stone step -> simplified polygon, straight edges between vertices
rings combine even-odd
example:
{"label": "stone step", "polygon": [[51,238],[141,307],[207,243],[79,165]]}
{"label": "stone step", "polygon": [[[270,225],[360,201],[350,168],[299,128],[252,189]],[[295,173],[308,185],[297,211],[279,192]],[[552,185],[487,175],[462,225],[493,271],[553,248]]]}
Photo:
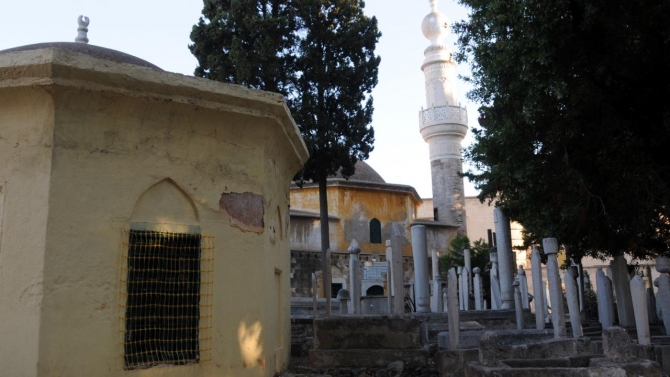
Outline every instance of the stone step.
{"label": "stone step", "polygon": [[398,316],[331,316],[327,317],[314,319],[314,348],[328,350],[351,349],[419,349],[423,348],[421,340],[421,321],[417,319]]}
{"label": "stone step", "polygon": [[309,351],[309,363],[311,367],[320,368],[331,366],[346,367],[385,367],[391,363],[398,360],[403,361],[406,366],[417,367],[422,367],[428,365],[429,351],[422,349],[314,349]]}

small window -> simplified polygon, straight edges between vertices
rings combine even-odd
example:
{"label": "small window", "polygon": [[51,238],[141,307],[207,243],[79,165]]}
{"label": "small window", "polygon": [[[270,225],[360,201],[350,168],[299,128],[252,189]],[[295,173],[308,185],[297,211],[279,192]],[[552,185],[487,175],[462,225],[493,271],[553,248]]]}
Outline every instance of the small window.
{"label": "small window", "polygon": [[381,244],[381,224],[379,220],[375,218],[373,218],[370,222],[370,243],[373,244]]}
{"label": "small window", "polygon": [[377,285],[373,285],[366,290],[366,296],[383,296],[384,294],[384,290],[382,286]]}
{"label": "small window", "polygon": [[331,286],[331,298],[337,298],[337,295],[339,291],[343,288],[343,284],[341,283],[332,283]]}
{"label": "small window", "polygon": [[188,234],[131,230],[129,234],[127,269],[127,294],[125,316],[124,355],[124,364],[126,369],[144,368],[162,364],[182,365],[200,362],[200,335],[201,249],[201,236],[197,234]]}

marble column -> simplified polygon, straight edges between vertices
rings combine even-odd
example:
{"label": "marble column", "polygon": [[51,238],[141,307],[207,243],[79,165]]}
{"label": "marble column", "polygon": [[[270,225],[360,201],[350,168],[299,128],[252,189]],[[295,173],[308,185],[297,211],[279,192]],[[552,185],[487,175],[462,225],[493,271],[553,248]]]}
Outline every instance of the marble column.
{"label": "marble column", "polygon": [[536,322],[536,329],[545,329],[545,313],[544,290],[544,285],[542,279],[542,268],[540,252],[538,246],[533,246],[531,257],[532,279],[534,295],[535,314]]}
{"label": "marble column", "polygon": [[515,263],[511,263],[512,261],[511,234],[509,218],[503,212],[500,208],[495,208],[494,212],[496,233],[496,244],[498,256],[499,268],[499,277],[502,305],[502,309],[512,309],[514,306],[514,301],[512,289],[513,276],[515,268],[514,267]]}
{"label": "marble column", "polygon": [[431,310],[434,310],[436,312],[441,312],[440,308],[438,308],[438,302],[441,296],[441,290],[436,290],[436,277],[439,276],[439,262],[436,249],[431,249],[431,273],[430,275],[432,279],[431,281],[432,287],[431,299],[430,300]]}
{"label": "marble column", "polygon": [[[391,271],[392,271],[391,261],[387,259],[387,274],[388,284],[387,305],[387,312],[390,314],[394,313],[393,300],[392,290],[393,286],[392,275]],[[388,240],[386,244],[390,243]]]}
{"label": "marble column", "polygon": [[666,333],[670,333],[670,277],[668,274],[670,271],[670,259],[666,257],[656,257],[656,269],[660,274],[658,279],[659,285],[657,305],[658,303],[661,308],[661,315],[666,332]]}
{"label": "marble column", "polygon": [[459,310],[464,310],[464,299],[463,282],[462,277],[463,279],[462,270],[463,272],[463,267],[459,266],[456,268],[458,287],[458,294]]}
{"label": "marble column", "polygon": [[469,298],[470,286],[469,281],[470,283],[470,272],[468,268],[464,267],[462,272],[463,292],[463,310],[467,311],[470,310],[469,304],[470,304]]}
{"label": "marble column", "polygon": [[484,310],[485,308],[483,305],[482,278],[480,274],[481,270],[478,266],[473,269],[474,276],[473,280],[474,290],[475,306],[475,310]]}
{"label": "marble column", "polygon": [[331,259],[332,253],[329,247],[326,251],[326,264],[327,268],[324,275],[323,286],[324,296],[326,300],[325,313],[326,316],[330,316],[332,307],[331,305],[332,271],[332,266]]}
{"label": "marble column", "polygon": [[596,275],[597,295],[597,301],[599,321],[601,324],[603,330],[612,327],[614,315],[613,308],[612,285],[611,280],[606,276],[601,267],[598,267]]}
{"label": "marble column", "polygon": [[522,306],[521,297],[520,283],[518,279],[516,279],[513,284],[514,295],[515,301],[515,313],[517,330],[522,330],[524,326],[523,323],[523,310]]}
{"label": "marble column", "polygon": [[350,272],[350,283],[351,287],[350,295],[352,302],[352,310],[353,314],[360,314],[361,294],[360,264],[359,257],[361,250],[357,241],[353,239],[348,249],[350,256],[350,264],[349,268]]}
{"label": "marble column", "polygon": [[464,260],[464,267],[467,268],[468,272],[470,272],[470,275],[467,282],[469,287],[468,294],[471,294],[473,291],[472,286],[473,288],[472,277],[472,273],[471,254],[471,250],[469,249],[465,249],[463,250]]}
{"label": "marble column", "polygon": [[491,306],[496,308],[496,310],[501,310],[502,306],[501,295],[499,281],[498,276],[494,276],[491,283],[492,293],[491,297],[492,301],[492,302]]}
{"label": "marble column", "polygon": [[404,237],[404,228],[398,224],[392,224],[391,231],[392,264],[393,293],[395,298],[394,301],[394,313],[399,314],[404,314],[404,278],[402,252],[402,244]]}
{"label": "marble column", "polygon": [[447,308],[449,336],[450,349],[459,349],[459,339],[460,323],[458,301],[458,280],[455,268],[451,268],[448,273],[447,302]]}
{"label": "marble column", "polygon": [[318,314],[318,304],[317,300],[318,292],[318,286],[316,273],[312,273],[312,287],[313,315],[315,318]]}
{"label": "marble column", "polygon": [[442,293],[442,277],[438,275],[434,277],[434,288],[433,292],[435,297],[436,297],[436,312],[444,312],[444,305]]}
{"label": "marble column", "polygon": [[340,289],[338,292],[337,297],[340,303],[340,314],[349,314],[349,306],[348,304],[350,300],[350,295],[348,290],[344,289]]}
{"label": "marble column", "polygon": [[656,300],[653,287],[653,282],[652,280],[651,267],[647,264],[644,269],[644,277],[647,303],[648,319],[649,323],[653,323],[657,321]]}
{"label": "marble column", "polygon": [[[662,309],[662,303],[659,301],[656,306],[656,311],[657,319],[661,321],[663,320]],[[661,294],[661,290],[659,282],[660,280],[661,279],[658,278],[654,279],[654,285],[657,289],[657,296],[660,300],[661,297],[665,297],[667,296]]]}
{"label": "marble column", "polygon": [[519,265],[519,269],[517,274],[517,278],[519,282],[520,286],[521,296],[521,301],[523,309],[530,309],[530,304],[528,292],[528,286],[526,274],[524,269],[522,265]]}
{"label": "marble column", "polygon": [[559,272],[559,268],[557,259],[558,245],[556,238],[545,238],[543,241],[543,245],[544,251],[547,256],[547,274],[550,292],[550,300],[552,312],[552,321],[554,329],[554,338],[561,338],[566,336],[565,316],[561,280]]}
{"label": "marble column", "polygon": [[644,280],[640,275],[635,275],[630,281],[630,287],[633,304],[635,321],[638,339],[638,344],[643,345],[650,345],[651,343],[650,332],[648,318],[646,298],[646,289]]}
{"label": "marble column", "polygon": [[568,268],[564,275],[566,296],[572,329],[572,334],[574,339],[577,339],[583,335],[581,320],[581,316],[579,304],[579,290],[576,279],[577,279],[577,268],[573,266]]}
{"label": "marble column", "polygon": [[416,310],[419,313],[430,313],[430,292],[427,250],[426,227],[423,225],[414,225],[411,228],[413,254],[415,279],[414,278]]}
{"label": "marble column", "polygon": [[[500,293],[500,288],[498,274],[498,261],[497,252],[490,252],[490,259],[492,266],[490,271],[491,301],[491,309],[496,310],[501,309],[501,305],[497,305],[501,302]],[[494,292],[497,291],[497,293]]]}
{"label": "marble column", "polygon": [[617,309],[620,325],[623,327],[629,327],[634,326],[635,322],[629,280],[630,282],[626,259],[621,255],[614,257],[610,264],[614,278],[613,283],[617,301]]}

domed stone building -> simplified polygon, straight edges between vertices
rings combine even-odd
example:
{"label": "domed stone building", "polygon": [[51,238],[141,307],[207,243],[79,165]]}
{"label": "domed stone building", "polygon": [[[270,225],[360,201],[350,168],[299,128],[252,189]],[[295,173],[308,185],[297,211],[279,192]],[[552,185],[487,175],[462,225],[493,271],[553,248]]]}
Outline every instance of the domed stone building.
{"label": "domed stone building", "polygon": [[[413,281],[413,265],[410,226],[417,224],[426,225],[428,229],[428,249],[445,252],[448,242],[456,233],[457,226],[452,226],[430,220],[418,219],[417,212],[423,201],[412,186],[387,183],[373,168],[363,161],[358,161],[354,175],[345,180],[339,175],[328,178],[327,184],[330,242],[332,253],[332,284],[331,295],[335,298],[339,289],[349,287],[349,255],[347,250],[352,240],[356,239],[361,249],[360,259],[367,264],[363,269],[362,295],[385,295],[379,270],[385,271],[386,251],[385,241],[390,239],[393,228],[403,234],[402,249],[403,253],[404,281]],[[321,270],[321,252],[318,183],[305,183],[302,188],[292,184],[290,192],[290,209],[291,271],[291,288],[293,297],[310,297],[312,292],[311,273]]]}
{"label": "domed stone building", "polygon": [[287,367],[290,352],[288,202],[290,181],[309,156],[282,96],[163,71],[154,65],[121,52],[81,43],[48,43],[0,51],[0,263],[0,364],[3,376],[240,376],[273,376]]}

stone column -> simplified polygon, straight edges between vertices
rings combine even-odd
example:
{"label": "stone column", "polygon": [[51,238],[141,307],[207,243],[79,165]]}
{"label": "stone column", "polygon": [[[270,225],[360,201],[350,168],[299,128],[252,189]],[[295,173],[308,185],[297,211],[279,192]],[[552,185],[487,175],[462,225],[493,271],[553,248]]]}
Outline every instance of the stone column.
{"label": "stone column", "polygon": [[350,278],[351,290],[350,295],[352,302],[352,309],[353,314],[361,314],[360,303],[361,291],[360,268],[359,253],[360,255],[361,250],[357,241],[353,239],[348,249],[350,256],[350,264],[349,268],[350,272]]}
{"label": "stone column", "polygon": [[613,309],[612,286],[610,279],[606,276],[601,267],[598,267],[596,275],[598,312],[599,320],[603,330],[613,326]]}
{"label": "stone column", "polygon": [[645,276],[644,278],[645,284],[647,303],[648,319],[649,323],[653,323],[657,321],[656,310],[656,301],[653,286],[651,271],[651,267],[648,265],[646,265],[644,270]]}
{"label": "stone column", "polygon": [[627,267],[626,259],[621,255],[614,257],[610,264],[614,278],[613,283],[617,301],[617,310],[619,318],[619,322],[622,327],[628,327],[633,326],[635,322],[629,280],[630,280]]}
{"label": "stone column", "polygon": [[470,310],[469,304],[470,280],[470,272],[468,268],[464,267],[462,271],[463,293],[463,310],[467,311]]}
{"label": "stone column", "polygon": [[317,300],[318,292],[318,282],[317,278],[316,273],[312,273],[312,288],[313,308],[313,315],[315,318],[318,314],[318,304]]}
{"label": "stone column", "polygon": [[434,310],[436,312],[442,312],[438,306],[438,301],[440,301],[441,294],[441,290],[436,290],[437,286],[436,285],[436,277],[439,276],[439,266],[437,252],[434,248],[431,251],[431,267],[432,287],[432,291],[430,303],[431,305],[431,310]]}
{"label": "stone column", "polygon": [[[391,272],[391,261],[387,259],[387,274],[389,283],[388,284],[387,306],[387,312],[391,315],[394,311],[393,303],[392,286],[393,284]],[[386,242],[389,243],[389,241]]]}
{"label": "stone column", "polygon": [[404,314],[404,274],[403,270],[402,247],[404,229],[398,224],[393,224],[391,230],[392,235],[391,239],[392,257],[392,271],[394,302],[394,312],[397,314]]}
{"label": "stone column", "polygon": [[[656,306],[656,313],[658,320],[662,321],[663,320],[662,311],[662,302],[659,301]],[[661,290],[659,282],[660,280],[661,279],[658,278],[654,279],[654,285],[657,289],[657,295],[660,300],[661,297],[665,297],[667,296],[661,294]]]}
{"label": "stone column", "polygon": [[533,246],[531,257],[532,279],[534,294],[535,315],[536,321],[536,329],[545,329],[545,317],[544,313],[545,309],[544,294],[543,295],[544,285],[542,281],[542,268],[540,252],[537,246]]}
{"label": "stone column", "polygon": [[[577,339],[583,335],[580,310],[579,305],[579,293],[576,278],[577,268],[573,266],[568,268],[564,275],[566,296],[572,328],[573,338]],[[552,307],[553,309],[553,302]]]}
{"label": "stone column", "polygon": [[323,288],[324,296],[326,300],[325,313],[326,317],[331,315],[331,302],[332,268],[331,257],[332,253],[330,249],[326,249],[326,261],[325,265],[327,266],[325,273],[323,277]]}
{"label": "stone column", "polygon": [[344,289],[340,289],[338,292],[337,297],[340,303],[340,314],[349,314],[349,307],[348,303],[350,300],[350,295],[348,290]]}
{"label": "stone column", "polygon": [[481,271],[479,267],[475,267],[473,270],[474,276],[474,288],[475,306],[475,310],[484,310],[483,303],[482,280],[480,273]]}
{"label": "stone column", "polygon": [[[491,309],[495,310],[502,309],[498,305],[498,301],[502,302],[501,301],[499,296],[500,292],[500,288],[498,274],[498,261],[497,252],[490,252],[490,259],[492,266],[490,273],[491,289]],[[497,289],[497,297],[494,292]]]}
{"label": "stone column", "polygon": [[495,208],[494,212],[496,232],[496,244],[498,256],[499,268],[499,277],[502,305],[502,309],[513,309],[514,301],[512,287],[514,268],[515,263],[511,263],[512,259],[511,238],[510,221],[500,208]]}
{"label": "stone column", "polygon": [[470,249],[465,249],[463,250],[464,260],[464,266],[468,271],[470,274],[467,282],[469,287],[468,294],[471,294],[473,290],[472,289],[473,285],[472,280],[472,270],[471,257],[471,253]]}
{"label": "stone column", "polygon": [[448,311],[447,309],[448,319],[449,337],[450,349],[459,349],[459,338],[460,324],[458,302],[458,289],[457,276],[455,268],[451,268],[448,273],[447,302]]}
{"label": "stone column", "polygon": [[658,279],[659,283],[658,298],[657,302],[661,308],[661,316],[667,333],[670,333],[670,277],[668,274],[670,271],[670,259],[666,257],[656,257],[656,269],[660,274]]}
{"label": "stone column", "polygon": [[456,269],[457,273],[458,289],[459,306],[459,310],[464,310],[464,303],[463,286],[463,282],[462,278],[463,278],[462,272],[463,268],[459,265]]}
{"label": "stone column", "polygon": [[434,277],[434,287],[433,291],[434,295],[436,298],[436,312],[444,312],[444,305],[442,293],[442,277],[438,275]]}
{"label": "stone column", "polygon": [[517,330],[522,330],[524,325],[523,324],[523,310],[522,306],[521,297],[520,283],[518,279],[516,279],[513,284],[514,295],[515,301],[515,313]]}
{"label": "stone column", "polygon": [[430,313],[430,296],[429,277],[427,253],[426,227],[422,225],[415,225],[411,227],[415,280],[414,278],[415,290],[416,311],[420,313]]}
{"label": "stone column", "polygon": [[517,278],[519,282],[520,286],[521,296],[521,302],[524,309],[530,309],[530,304],[528,292],[528,286],[526,274],[524,269],[522,265],[519,265],[518,275]]}
{"label": "stone column", "polygon": [[494,276],[491,283],[492,293],[491,297],[492,299],[492,305],[491,303],[492,308],[494,307],[498,310],[502,310],[502,305],[500,288],[498,276]]}
{"label": "stone column", "polygon": [[586,314],[584,309],[585,301],[585,295],[584,272],[582,263],[581,262],[577,264],[577,274],[578,272],[577,280],[579,297],[579,301],[580,315],[582,316],[582,320],[585,321],[586,319]]}
{"label": "stone column", "polygon": [[552,313],[552,321],[554,329],[554,334],[555,338],[561,338],[566,336],[565,315],[563,303],[563,298],[561,282],[556,254],[558,253],[558,244],[556,238],[545,238],[543,241],[543,245],[544,251],[547,256],[547,274],[550,292],[550,298]]}
{"label": "stone column", "polygon": [[650,345],[651,343],[650,332],[648,318],[646,298],[646,289],[644,280],[640,275],[635,275],[630,281],[630,287],[633,304],[635,321],[638,339],[638,343],[641,345]]}

